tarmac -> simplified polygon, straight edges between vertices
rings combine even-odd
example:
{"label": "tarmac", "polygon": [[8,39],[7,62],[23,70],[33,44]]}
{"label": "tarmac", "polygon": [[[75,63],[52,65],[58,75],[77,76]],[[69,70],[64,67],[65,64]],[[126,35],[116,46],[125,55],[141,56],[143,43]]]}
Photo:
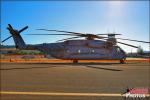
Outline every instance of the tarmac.
{"label": "tarmac", "polygon": [[[1,75],[1,100],[124,100],[125,98],[121,95],[125,93],[127,88],[149,88],[150,84],[150,63],[146,62],[130,62],[125,64],[121,64],[114,62],[116,63],[81,63],[77,64],[67,63],[1,63],[1,69],[0,67]],[[148,100],[148,98],[144,99],[141,100]],[[131,100],[132,99],[125,99],[127,100]]]}

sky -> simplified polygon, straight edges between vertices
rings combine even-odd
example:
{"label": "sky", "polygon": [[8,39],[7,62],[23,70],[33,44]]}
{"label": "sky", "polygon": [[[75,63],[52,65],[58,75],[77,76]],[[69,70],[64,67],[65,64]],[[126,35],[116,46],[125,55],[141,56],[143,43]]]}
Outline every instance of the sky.
{"label": "sky", "polygon": [[[134,39],[138,40],[149,41],[149,1],[2,1],[1,6],[1,41],[11,35],[10,34],[6,28],[8,23],[9,23],[15,28],[19,30],[28,24],[29,28],[23,32],[21,34],[24,40],[27,44],[53,43],[57,41],[58,40],[68,37],[69,36],[35,36],[27,35],[25,34],[44,33],[56,33],[57,35],[57,32],[50,32],[35,30],[41,28],[50,29],[54,29],[70,31],[87,33],[98,34],[110,32],[114,32],[116,33],[123,34],[115,37]],[[149,44],[146,44],[128,41],[124,41],[118,40],[118,41],[131,44],[137,46],[141,45],[141,47],[145,50],[149,50]],[[127,52],[134,52],[137,50],[134,48],[130,47],[119,44],[118,45]],[[14,42],[12,38],[2,44],[7,45],[14,45]]]}

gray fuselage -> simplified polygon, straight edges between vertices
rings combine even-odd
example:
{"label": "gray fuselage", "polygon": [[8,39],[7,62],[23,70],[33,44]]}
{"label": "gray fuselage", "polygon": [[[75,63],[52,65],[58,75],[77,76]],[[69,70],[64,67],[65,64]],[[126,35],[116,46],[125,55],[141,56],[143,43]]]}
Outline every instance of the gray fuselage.
{"label": "gray fuselage", "polygon": [[98,59],[125,59],[126,57],[125,53],[119,46],[115,45],[114,45],[111,47],[109,47],[107,46],[105,41],[97,40],[68,40],[68,41],[56,43],[46,43],[42,44],[34,45],[35,48],[45,53],[49,54],[53,57],[60,59],[66,59],[75,60],[79,60]]}

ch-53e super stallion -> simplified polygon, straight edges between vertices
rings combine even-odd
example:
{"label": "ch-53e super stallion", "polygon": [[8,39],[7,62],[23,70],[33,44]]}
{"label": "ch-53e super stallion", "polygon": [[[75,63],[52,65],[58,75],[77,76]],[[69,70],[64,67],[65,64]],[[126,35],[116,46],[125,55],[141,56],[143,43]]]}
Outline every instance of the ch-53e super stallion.
{"label": "ch-53e super stallion", "polygon": [[[123,40],[127,40],[132,41],[146,43],[150,43],[150,42],[136,40],[120,38],[115,38],[115,35],[121,35],[112,33],[108,34],[95,34],[85,33],[85,34],[77,32],[73,32],[56,30],[38,29],[39,30],[55,32],[60,32],[64,34],[28,34],[31,35],[65,35],[74,36],[69,38],[60,40],[55,43],[45,43],[32,45],[28,44],[25,44],[25,43],[20,34],[22,32],[28,28],[28,26],[25,27],[20,30],[17,30],[13,28],[9,23],[7,28],[11,34],[12,35],[2,41],[2,43],[9,39],[9,38],[13,37],[15,44],[16,48],[19,49],[23,49],[28,50],[26,49],[34,50],[32,49],[38,50],[47,54],[49,54],[53,57],[57,58],[58,59],[64,59],[73,60],[73,63],[78,63],[78,60],[99,60],[103,59],[108,60],[106,59],[113,60],[120,60],[120,63],[124,63],[124,62],[126,58],[126,54],[124,50],[120,48],[117,44],[118,43],[135,48],[139,48],[138,47],[133,45],[117,41],[117,39]],[[76,39],[82,37],[86,38],[84,39]]]}

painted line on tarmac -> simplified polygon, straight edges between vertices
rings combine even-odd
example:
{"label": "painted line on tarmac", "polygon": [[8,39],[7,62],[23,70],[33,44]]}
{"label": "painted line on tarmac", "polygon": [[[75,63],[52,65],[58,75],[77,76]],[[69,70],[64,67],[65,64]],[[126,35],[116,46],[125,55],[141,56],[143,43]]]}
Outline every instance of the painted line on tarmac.
{"label": "painted line on tarmac", "polygon": [[[123,94],[115,93],[69,93],[55,92],[22,92],[8,91],[1,91],[0,94],[9,95],[31,95],[46,96],[96,96],[101,97],[102,95],[102,97],[106,96],[107,97],[123,97],[124,95]],[[150,95],[150,94],[146,94],[146,97],[149,97]]]}
{"label": "painted line on tarmac", "polygon": [[20,92],[8,91],[10,92],[6,91],[1,91],[0,94],[11,95],[33,95],[48,96],[104,96],[115,97],[119,97],[124,96],[122,94],[114,93],[66,93],[52,92]]}

